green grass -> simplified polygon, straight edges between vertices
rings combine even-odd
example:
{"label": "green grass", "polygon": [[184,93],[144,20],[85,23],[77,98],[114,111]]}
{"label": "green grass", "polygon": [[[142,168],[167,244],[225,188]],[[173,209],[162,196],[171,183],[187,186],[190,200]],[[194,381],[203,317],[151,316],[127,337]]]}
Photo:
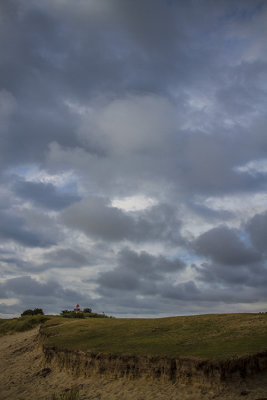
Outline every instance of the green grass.
{"label": "green grass", "polygon": [[146,355],[176,357],[185,356],[201,358],[222,359],[256,353],[267,350],[267,314],[215,314],[213,315],[205,315],[181,317],[175,317],[156,319],[93,319],[77,320],[58,317],[49,320],[42,326],[42,331],[48,335],[46,344],[66,349],[130,355]]}
{"label": "green grass", "polygon": [[42,323],[43,323],[49,319],[49,317],[47,316],[41,315],[38,315],[34,316],[24,316],[19,318],[7,319],[0,319],[0,336],[7,334],[11,334],[16,332],[20,332],[24,331],[29,330]]}

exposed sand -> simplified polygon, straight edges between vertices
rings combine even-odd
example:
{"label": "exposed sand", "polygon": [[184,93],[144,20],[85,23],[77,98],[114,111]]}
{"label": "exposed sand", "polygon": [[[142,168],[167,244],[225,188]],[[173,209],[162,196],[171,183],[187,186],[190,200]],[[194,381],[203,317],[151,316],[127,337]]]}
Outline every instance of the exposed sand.
{"label": "exposed sand", "polygon": [[239,384],[223,387],[208,388],[203,385],[188,385],[174,384],[170,382],[146,381],[141,379],[135,380],[98,378],[94,377],[90,378],[74,377],[53,367],[44,364],[41,349],[37,341],[38,327],[36,329],[22,333],[0,337],[0,400],[50,400],[53,393],[58,394],[77,385],[80,390],[80,398],[84,400],[176,400],[243,399],[253,400],[262,399],[267,400],[267,372]]}

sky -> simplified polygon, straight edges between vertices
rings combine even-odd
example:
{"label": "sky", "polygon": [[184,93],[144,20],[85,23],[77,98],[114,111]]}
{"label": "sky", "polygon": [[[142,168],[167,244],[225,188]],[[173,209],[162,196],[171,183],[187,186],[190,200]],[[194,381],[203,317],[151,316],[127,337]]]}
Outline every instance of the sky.
{"label": "sky", "polygon": [[253,312],[267,311],[267,56],[267,1],[244,0],[0,0],[0,317],[19,315],[24,309],[40,307],[47,313],[58,313],[64,309],[73,309],[75,304],[118,317],[156,317],[210,313]]}

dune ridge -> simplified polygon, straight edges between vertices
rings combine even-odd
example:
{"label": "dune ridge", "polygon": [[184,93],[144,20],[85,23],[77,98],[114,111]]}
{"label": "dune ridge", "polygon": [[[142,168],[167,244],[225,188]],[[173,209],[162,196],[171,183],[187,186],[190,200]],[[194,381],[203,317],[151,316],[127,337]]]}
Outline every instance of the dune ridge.
{"label": "dune ridge", "polygon": [[[63,364],[61,360],[66,360],[65,356],[61,354],[62,359],[55,358],[56,350],[45,350],[38,328],[28,331],[0,337],[0,400],[51,400],[53,393],[61,393],[75,386],[79,388],[80,400],[206,400],[217,399],[221,400],[240,399],[256,400],[267,399],[267,375],[266,370],[241,378],[218,381],[214,379],[204,381],[188,380],[187,383],[172,379],[165,374],[160,377],[149,375],[137,376],[133,380],[130,374],[116,377],[106,370],[96,371],[89,369],[85,375],[83,369],[78,370],[77,364],[81,359],[76,355],[76,367],[73,363],[72,354],[68,353],[68,363]],[[104,358],[98,357],[99,362]]]}

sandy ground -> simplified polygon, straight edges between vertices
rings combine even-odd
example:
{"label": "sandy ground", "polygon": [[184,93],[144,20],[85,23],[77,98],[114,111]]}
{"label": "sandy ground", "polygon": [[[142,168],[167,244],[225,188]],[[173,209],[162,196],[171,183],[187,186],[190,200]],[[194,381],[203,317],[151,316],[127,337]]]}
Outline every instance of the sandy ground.
{"label": "sandy ground", "polygon": [[228,400],[232,399],[267,400],[267,372],[245,382],[241,384],[218,388],[208,388],[202,385],[184,385],[167,382],[137,380],[94,378],[76,378],[65,372],[60,372],[54,367],[44,365],[40,346],[37,341],[38,327],[36,329],[22,333],[0,337],[0,400],[50,400],[53,394],[59,394],[67,391],[74,386],[78,386],[80,391],[80,399],[85,400],[206,400],[213,399]]}

